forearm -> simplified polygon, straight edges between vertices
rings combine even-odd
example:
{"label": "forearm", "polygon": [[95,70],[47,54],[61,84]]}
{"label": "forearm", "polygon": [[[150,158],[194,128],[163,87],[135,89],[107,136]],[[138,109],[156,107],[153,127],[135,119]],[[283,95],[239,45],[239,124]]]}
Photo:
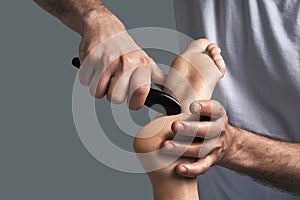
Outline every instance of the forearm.
{"label": "forearm", "polygon": [[232,132],[235,137],[234,143],[223,160],[220,165],[244,174],[248,175],[257,180],[264,183],[289,192],[300,193],[300,144],[281,141],[254,134],[248,131],[232,127],[231,128]]}
{"label": "forearm", "polygon": [[73,30],[82,35],[85,29],[92,24],[95,19],[102,15],[111,14],[104,6],[99,0],[34,0],[37,4],[51,14],[56,17]]}

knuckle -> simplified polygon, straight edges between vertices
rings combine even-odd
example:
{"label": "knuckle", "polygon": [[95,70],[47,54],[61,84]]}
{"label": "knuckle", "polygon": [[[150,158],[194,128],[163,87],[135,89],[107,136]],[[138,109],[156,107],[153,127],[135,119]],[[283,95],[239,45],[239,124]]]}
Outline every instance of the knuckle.
{"label": "knuckle", "polygon": [[213,103],[213,112],[215,113],[215,117],[220,117],[224,116],[225,112],[225,110],[223,106],[220,102],[214,100],[212,103]]}
{"label": "knuckle", "polygon": [[123,97],[116,95],[117,96],[113,96],[111,100],[111,102],[113,102],[115,104],[119,104],[123,103],[125,99]]}
{"label": "knuckle", "polygon": [[112,54],[112,53],[106,51],[102,54],[101,59],[104,65],[104,67],[108,66],[113,63],[115,59],[113,55]]}
{"label": "knuckle", "polygon": [[134,67],[135,63],[134,65],[134,60],[128,55],[122,55],[120,58],[121,64],[120,69],[123,73],[124,72],[133,67]]}
{"label": "knuckle", "polygon": [[147,63],[151,64],[155,64],[155,63],[154,59],[150,58],[152,57],[146,56],[146,59]]}
{"label": "knuckle", "polygon": [[146,55],[144,56],[140,56],[139,60],[139,64],[143,66],[144,65],[153,64],[154,62],[155,61]]}
{"label": "knuckle", "polygon": [[125,54],[121,56],[120,55],[121,61],[124,65],[132,65],[136,66],[152,64],[155,63],[153,59],[148,56],[143,50],[138,50],[136,51],[135,51]]}
{"label": "knuckle", "polygon": [[134,91],[135,94],[139,96],[141,96],[147,94],[148,92],[149,87],[147,86],[140,86],[136,87],[136,89]]}

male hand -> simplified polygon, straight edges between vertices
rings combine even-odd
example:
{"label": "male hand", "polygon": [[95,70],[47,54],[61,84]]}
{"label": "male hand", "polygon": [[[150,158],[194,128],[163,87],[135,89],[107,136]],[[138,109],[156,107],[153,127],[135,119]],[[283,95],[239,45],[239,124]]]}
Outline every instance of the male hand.
{"label": "male hand", "polygon": [[166,153],[186,157],[196,158],[194,163],[182,163],[178,165],[176,169],[178,174],[187,177],[195,177],[204,173],[213,165],[222,162],[225,158],[228,150],[234,142],[234,138],[232,129],[233,127],[228,124],[228,118],[225,109],[219,102],[212,100],[208,100],[206,101],[198,101],[191,104],[190,109],[191,113],[202,118],[210,118],[210,121],[175,121],[172,125],[172,131],[176,134],[180,134],[181,136],[196,137],[192,143],[180,141],[171,140],[163,142],[163,148]]}
{"label": "male hand", "polygon": [[159,85],[163,85],[165,79],[165,75],[155,63],[133,40],[126,31],[124,26],[119,19],[104,7],[99,12],[95,11],[89,15],[88,22],[83,31],[79,51],[79,57],[82,64],[79,73],[79,81],[85,86],[89,86],[90,93],[97,98],[101,98],[106,95],[108,100],[114,103],[123,103],[128,94],[128,106],[132,109],[138,109],[142,107],[145,101],[149,91],[151,82]]}

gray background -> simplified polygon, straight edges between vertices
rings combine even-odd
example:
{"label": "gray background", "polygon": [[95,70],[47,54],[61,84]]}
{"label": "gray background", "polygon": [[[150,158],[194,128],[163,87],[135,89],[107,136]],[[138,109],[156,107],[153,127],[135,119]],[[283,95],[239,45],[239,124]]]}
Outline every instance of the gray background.
{"label": "gray background", "polygon": [[[92,157],[81,143],[75,129],[72,114],[72,90],[74,79],[77,71],[71,67],[70,60],[77,52],[80,37],[37,6],[31,1],[1,1],[0,11],[1,29],[0,45],[1,51],[1,77],[0,132],[1,136],[0,143],[0,200],[21,199],[42,200],[49,199],[70,199],[74,200],[91,199],[152,199],[150,184],[145,174],[127,174],[113,170],[103,165]],[[113,0],[105,0],[104,2],[113,12],[117,14],[129,29],[139,27],[150,26],[163,27],[175,29],[172,0],[154,0],[150,1],[132,0],[123,1]],[[163,63],[168,64],[171,56],[161,56],[161,53],[152,52],[153,57]],[[97,106],[100,110],[107,103],[101,100]],[[130,141],[125,141],[122,146],[131,146]]]}

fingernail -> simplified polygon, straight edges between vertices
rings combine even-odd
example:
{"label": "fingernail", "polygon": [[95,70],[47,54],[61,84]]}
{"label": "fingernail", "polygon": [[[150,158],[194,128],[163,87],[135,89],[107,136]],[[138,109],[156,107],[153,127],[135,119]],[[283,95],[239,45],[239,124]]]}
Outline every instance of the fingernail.
{"label": "fingernail", "polygon": [[175,126],[176,132],[182,131],[184,128],[183,124],[179,122],[178,124],[177,122]]}
{"label": "fingernail", "polygon": [[175,146],[171,143],[169,143],[164,147],[165,151],[169,151],[167,152],[173,151],[174,147]]}
{"label": "fingernail", "polygon": [[199,103],[193,103],[191,106],[191,112],[195,113],[200,112],[201,107]]}
{"label": "fingernail", "polygon": [[187,172],[187,168],[184,166],[179,166],[178,168],[178,172],[184,174],[182,173],[186,173]]}

